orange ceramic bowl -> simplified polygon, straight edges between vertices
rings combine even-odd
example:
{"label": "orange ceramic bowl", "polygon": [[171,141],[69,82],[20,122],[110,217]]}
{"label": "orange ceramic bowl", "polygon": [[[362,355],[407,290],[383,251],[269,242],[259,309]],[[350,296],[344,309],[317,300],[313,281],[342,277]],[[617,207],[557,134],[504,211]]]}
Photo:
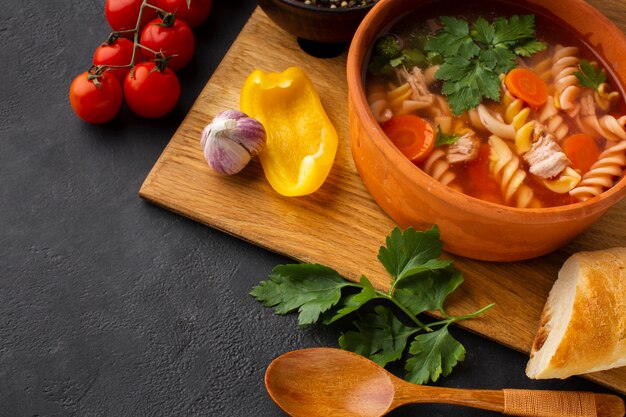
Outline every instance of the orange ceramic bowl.
{"label": "orange ceramic bowl", "polygon": [[[564,206],[539,209],[521,209],[504,206],[477,199],[448,188],[425,173],[403,156],[384,134],[370,111],[364,91],[364,80],[370,49],[375,39],[403,15],[433,2],[433,0],[381,0],[365,18],[357,30],[350,46],[347,64],[347,75],[349,94],[349,124],[352,154],[361,178],[371,194],[386,213],[402,228],[411,226],[421,229],[437,224],[440,228],[445,251],[475,259],[494,261],[510,261],[528,259],[548,253],[566,244],[583,231],[626,195],[626,176],[610,189],[587,201]],[[604,16],[582,0],[516,0],[515,4],[535,13],[542,13],[571,27],[572,32],[589,45],[619,85],[615,86],[623,96],[626,83],[626,36]],[[450,14],[450,10],[442,10],[441,14]]]}

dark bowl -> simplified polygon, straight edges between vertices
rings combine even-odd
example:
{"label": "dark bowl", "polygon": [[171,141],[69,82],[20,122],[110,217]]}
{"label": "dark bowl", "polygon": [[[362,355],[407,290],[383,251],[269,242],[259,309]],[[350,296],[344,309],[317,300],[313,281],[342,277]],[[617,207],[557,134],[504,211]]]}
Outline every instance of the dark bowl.
{"label": "dark bowl", "polygon": [[294,0],[258,0],[258,4],[273,22],[286,31],[300,39],[305,41],[323,43],[346,43],[350,41],[360,23],[373,5],[339,8],[318,7]]}

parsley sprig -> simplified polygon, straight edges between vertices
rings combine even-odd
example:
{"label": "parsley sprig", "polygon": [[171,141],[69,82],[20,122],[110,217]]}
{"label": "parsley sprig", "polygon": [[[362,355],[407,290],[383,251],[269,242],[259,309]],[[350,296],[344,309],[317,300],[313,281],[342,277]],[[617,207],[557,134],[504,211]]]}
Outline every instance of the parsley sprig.
{"label": "parsley sprig", "polygon": [[606,76],[602,70],[597,67],[596,63],[592,63],[585,59],[582,59],[579,64],[580,71],[574,72],[574,75],[578,78],[579,82],[582,86],[596,90],[600,87],[600,85],[606,81]]}
{"label": "parsley sprig", "polygon": [[447,134],[442,131],[441,126],[436,127],[438,128],[435,141],[435,146],[437,147],[445,145],[451,145],[456,143],[460,138],[461,137],[455,134]]}
{"label": "parsley sprig", "polygon": [[[396,227],[386,239],[386,245],[380,248],[378,256],[379,260],[392,277],[389,291],[385,292],[376,289],[365,276],[361,276],[360,283],[347,282],[333,269],[317,264],[299,264],[281,265],[274,268],[268,279],[252,289],[251,295],[268,307],[275,307],[275,313],[283,315],[298,310],[298,321],[301,326],[313,324],[323,317],[326,325],[350,315],[355,317],[353,322],[355,329],[344,333],[339,339],[340,347],[368,357],[382,366],[402,358],[408,345],[405,380],[419,384],[435,381],[442,375],[447,376],[458,362],[464,360],[465,348],[448,331],[449,324],[478,316],[494,305],[490,304],[476,312],[462,316],[450,316],[444,308],[445,299],[463,282],[463,277],[449,259],[440,259],[443,244],[436,225],[429,230],[419,231],[410,228],[403,232]],[[444,319],[427,324],[423,323],[417,316],[426,311],[437,311]],[[361,309],[373,300],[383,300],[372,309]],[[401,311],[404,320],[396,316]]]}
{"label": "parsley sprig", "polygon": [[509,18],[497,17],[491,24],[484,17],[479,17],[470,28],[469,23],[465,20],[448,16],[440,17],[443,27],[425,44],[426,51],[439,52],[445,59],[436,74],[436,78],[443,81],[442,93],[446,95],[452,111],[456,116],[476,106],[485,98],[500,101],[500,82],[499,75],[506,73],[516,66],[516,56],[527,57],[546,48],[546,45],[535,38],[535,15],[514,15]]}

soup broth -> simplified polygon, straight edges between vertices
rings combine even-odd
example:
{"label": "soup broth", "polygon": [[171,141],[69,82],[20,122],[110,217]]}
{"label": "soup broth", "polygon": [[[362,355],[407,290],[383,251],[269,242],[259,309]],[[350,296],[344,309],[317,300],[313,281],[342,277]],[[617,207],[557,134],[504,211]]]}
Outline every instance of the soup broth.
{"label": "soup broth", "polygon": [[[474,2],[438,1],[413,14],[403,17],[378,39],[373,47],[366,79],[366,92],[372,112],[392,142],[399,144],[398,123],[406,123],[406,114],[425,120],[436,134],[436,146],[428,143],[428,134],[410,131],[409,125],[403,130],[401,150],[422,170],[447,186],[474,197],[500,204],[523,208],[549,207],[570,204],[593,198],[611,187],[622,177],[626,163],[626,113],[621,89],[605,66],[582,39],[575,37],[572,30],[539,11],[522,9],[515,5],[480,1]],[[407,137],[413,137],[421,154],[405,152]],[[454,12],[442,16],[442,10]]]}

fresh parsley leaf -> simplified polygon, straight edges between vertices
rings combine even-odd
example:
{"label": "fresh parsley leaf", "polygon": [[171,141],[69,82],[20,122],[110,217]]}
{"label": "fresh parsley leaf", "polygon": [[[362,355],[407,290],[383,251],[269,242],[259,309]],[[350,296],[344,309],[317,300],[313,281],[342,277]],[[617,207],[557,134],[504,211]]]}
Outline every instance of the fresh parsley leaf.
{"label": "fresh parsley leaf", "polygon": [[506,48],[493,48],[482,50],[477,60],[479,65],[483,67],[486,70],[490,70],[494,76],[498,77],[498,84],[496,89],[499,99],[500,87],[500,83],[499,74],[507,73],[516,66],[516,56],[512,51]]}
{"label": "fresh parsley leaf", "polygon": [[446,95],[451,108],[454,114],[460,114],[469,109],[475,107],[486,97],[498,101],[500,97],[500,81],[498,73],[494,70],[499,63],[498,59],[503,57],[501,53],[481,53],[477,59],[471,61],[461,57],[454,57],[447,59],[437,72],[436,77],[444,81],[441,92]]}
{"label": "fresh parsley leaf", "polygon": [[396,281],[400,280],[406,277],[426,270],[443,268],[450,264],[450,260],[442,260],[436,259],[440,256],[443,244],[439,237],[439,228],[435,225],[430,229],[423,232],[419,232],[412,228],[408,228],[403,232],[396,226],[386,240],[386,246],[380,248],[378,258],[383,265]]}
{"label": "fresh parsley leaf", "polygon": [[394,68],[399,67],[402,63],[404,58],[405,57],[402,56],[389,60],[389,65],[390,65]]}
{"label": "fresh parsley leaf", "polygon": [[442,93],[447,96],[448,102],[454,114],[458,115],[478,105],[485,97],[498,102],[500,98],[500,75],[515,67],[516,56],[529,56],[536,52],[545,49],[546,45],[535,38],[535,24],[534,15],[515,15],[510,18],[497,17],[492,24],[482,17],[477,18],[470,31],[468,22],[461,19],[443,16],[440,18],[444,26],[426,44],[425,50],[430,53],[437,52],[443,56],[443,62],[436,74],[436,78],[443,81]]}
{"label": "fresh parsley leaf", "polygon": [[316,264],[292,264],[290,265],[282,265],[275,267],[269,276],[270,280],[263,281],[257,286],[253,288],[250,294],[266,306],[275,308],[276,313],[282,315],[299,310],[299,325],[304,326],[316,322],[321,314],[339,302],[341,295],[341,289],[349,285],[337,272],[330,268]]}
{"label": "fresh parsley leaf", "polygon": [[452,56],[454,57],[447,58],[437,71],[436,76],[439,80],[450,81],[456,83],[463,80],[467,75],[470,72],[474,70],[476,66],[475,62],[464,57],[460,56]]}
{"label": "fresh parsley leaf", "polygon": [[403,60],[403,64],[404,64],[406,68],[410,68],[417,67],[422,68],[426,67],[427,63],[427,58],[422,51],[417,49],[413,49],[407,48],[402,51]]}
{"label": "fresh parsley leaf", "polygon": [[495,75],[492,71],[487,70],[473,62],[460,57],[454,59],[454,62],[446,61],[440,68],[436,75],[437,78],[444,77],[451,78],[443,82],[442,93],[446,96],[452,112],[457,115],[480,104],[482,100],[481,88],[478,83],[478,77],[483,76],[489,78],[488,72]]}
{"label": "fresh parsley leaf", "polygon": [[[391,289],[386,293],[376,289],[366,277],[362,276],[359,284],[347,282],[335,270],[316,264],[283,265],[275,267],[267,281],[263,281],[251,290],[251,295],[268,307],[275,307],[276,314],[286,314],[293,311],[299,311],[299,325],[305,325],[317,322],[322,314],[330,318],[325,324],[334,322],[353,313],[356,317],[353,323],[356,329],[348,331],[340,337],[339,344],[343,348],[370,358],[382,366],[402,358],[410,339],[414,337],[409,352],[412,356],[406,364],[407,373],[406,379],[418,383],[424,383],[448,374],[465,353],[463,346],[448,334],[447,326],[452,323],[475,317],[492,307],[492,304],[470,314],[451,317],[445,313],[443,305],[446,299],[463,281],[461,273],[453,267],[449,259],[439,259],[443,244],[440,239],[437,225],[428,230],[420,232],[410,228],[403,232],[396,227],[386,239],[386,245],[380,248],[378,258],[392,276]],[[417,316],[426,310],[439,310],[445,318],[426,327]],[[361,307],[375,299],[381,300],[370,312],[361,314]],[[358,288],[359,292],[341,292],[345,287]],[[404,322],[395,314],[404,314]]]}
{"label": "fresh parsley leaf", "polygon": [[489,45],[494,43],[495,34],[495,30],[494,26],[490,24],[486,19],[481,16],[475,22],[472,31],[472,36],[474,40],[483,44]]}
{"label": "fresh parsley leaf", "polygon": [[500,101],[500,79],[498,73],[494,71],[486,69],[483,67],[477,67],[475,72],[476,80],[476,85],[480,94],[485,97],[494,101]]}
{"label": "fresh parsley leaf", "polygon": [[578,78],[579,82],[582,86],[596,90],[598,89],[600,85],[606,81],[606,77],[603,71],[595,65],[587,60],[584,59],[579,62],[580,71],[574,72],[574,75]]}
{"label": "fresh parsley leaf", "polygon": [[517,55],[525,57],[529,57],[534,54],[538,52],[542,51],[546,49],[546,44],[535,39],[531,39],[526,42],[518,44],[514,47],[513,52]]}
{"label": "fresh parsley leaf", "polygon": [[492,43],[493,46],[505,46],[512,47],[525,40],[535,38],[535,17],[531,14],[526,15],[514,15],[507,19],[503,17],[497,17],[494,21],[495,32],[494,39]]}
{"label": "fresh parsley leaf", "polygon": [[406,347],[409,338],[416,332],[416,328],[407,326],[395,317],[391,310],[383,306],[376,306],[373,313],[365,314],[360,320],[353,322],[359,331],[350,331],[342,335],[339,339],[339,344],[342,349],[348,350],[369,358],[381,366],[385,366],[388,363],[400,359]]}
{"label": "fresh parsley leaf", "polygon": [[464,360],[466,351],[464,347],[457,340],[452,337],[448,331],[447,326],[445,326],[436,331],[416,336],[410,346],[409,353],[414,355],[407,360],[405,368],[408,372],[405,376],[405,379],[416,384],[423,384],[431,380],[436,382],[441,375],[448,376],[457,363]]}
{"label": "fresh parsley leaf", "polygon": [[357,310],[368,302],[374,299],[378,296],[371,282],[363,275],[360,280],[360,283],[363,287],[360,293],[347,297],[345,302],[342,308],[338,310],[336,314],[326,323],[329,324],[334,322]]}
{"label": "fresh parsley leaf", "polygon": [[479,53],[480,47],[474,41],[470,33],[467,21],[453,17],[447,16],[443,16],[440,18],[444,26],[442,30],[434,37],[431,38],[426,42],[425,51],[436,51],[441,53],[444,57],[460,55],[469,59]]}
{"label": "fresh parsley leaf", "polygon": [[464,280],[462,274],[452,266],[445,269],[427,271],[408,278],[399,283],[394,294],[395,298],[413,314],[417,315],[425,311],[436,310],[446,315],[443,305],[445,300]]}
{"label": "fresh parsley leaf", "polygon": [[449,134],[443,133],[442,129],[441,131],[441,126],[437,126],[437,132],[435,142],[435,146],[437,147],[445,145],[451,145],[456,143],[460,137],[457,135],[453,134]]}
{"label": "fresh parsley leaf", "polygon": [[408,68],[412,68],[416,66],[421,68],[425,67],[427,63],[427,59],[425,55],[420,51],[416,49],[410,49],[406,48],[408,49],[404,49],[399,57],[389,60],[389,64],[394,68],[401,66]]}

